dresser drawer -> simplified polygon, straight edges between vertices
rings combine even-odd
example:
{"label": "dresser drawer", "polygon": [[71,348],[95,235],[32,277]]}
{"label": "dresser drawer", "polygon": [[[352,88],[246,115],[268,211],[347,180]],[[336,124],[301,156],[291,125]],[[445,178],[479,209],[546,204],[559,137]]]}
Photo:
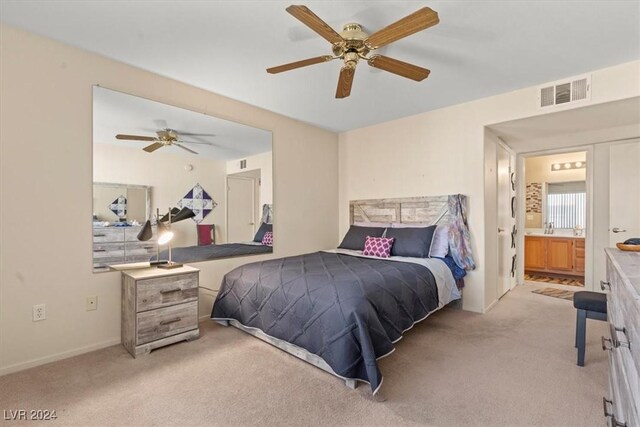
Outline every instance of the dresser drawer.
{"label": "dresser drawer", "polygon": [[630,381],[636,372],[629,372],[626,368],[627,366],[622,359],[628,355],[625,354],[626,348],[615,348],[610,351],[609,358],[610,380],[613,393],[610,400],[613,400],[614,413],[617,421],[628,426],[635,426],[639,425],[635,422],[638,418],[634,402],[638,402],[637,390],[633,390],[637,385],[637,380],[634,387]]}
{"label": "dresser drawer", "polygon": [[154,243],[150,242],[136,242],[138,243],[130,242],[126,242],[125,253],[126,251],[126,256],[141,255],[154,255],[157,251],[157,247]]}
{"label": "dresser drawer", "polygon": [[93,243],[93,256],[94,260],[98,260],[106,258],[121,257],[119,258],[124,259],[124,248],[125,250],[124,243]]}
{"label": "dresser drawer", "polygon": [[93,243],[112,242],[124,242],[124,230],[121,228],[93,228]]}
{"label": "dresser drawer", "polygon": [[170,336],[179,334],[190,330],[197,329],[198,313],[197,301],[185,303],[143,312],[137,314],[136,329],[136,344],[139,345],[162,339]]}
{"label": "dresser drawer", "polygon": [[137,235],[138,235],[142,228],[143,227],[137,226],[130,226],[132,227],[128,227],[124,228],[124,238],[123,240],[127,242],[139,242],[138,238],[137,240]]}
{"label": "dresser drawer", "polygon": [[189,273],[176,276],[157,277],[149,279],[139,280],[137,285],[136,306],[136,311],[141,312],[186,302],[195,301],[198,297],[198,273]]}

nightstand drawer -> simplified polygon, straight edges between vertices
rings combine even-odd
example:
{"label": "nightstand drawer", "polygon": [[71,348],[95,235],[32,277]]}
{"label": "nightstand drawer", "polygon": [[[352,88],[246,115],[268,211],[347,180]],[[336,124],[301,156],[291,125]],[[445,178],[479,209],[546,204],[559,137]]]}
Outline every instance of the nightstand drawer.
{"label": "nightstand drawer", "polygon": [[138,281],[136,295],[136,312],[146,311],[181,303],[198,300],[198,273],[187,273],[174,276],[157,277]]}
{"label": "nightstand drawer", "polygon": [[140,345],[198,328],[198,312],[197,301],[175,305],[155,310],[137,313],[136,344]]}

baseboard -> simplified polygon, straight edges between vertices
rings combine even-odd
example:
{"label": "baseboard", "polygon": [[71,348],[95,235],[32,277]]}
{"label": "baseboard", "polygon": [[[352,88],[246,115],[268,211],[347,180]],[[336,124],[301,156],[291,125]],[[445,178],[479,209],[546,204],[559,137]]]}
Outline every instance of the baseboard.
{"label": "baseboard", "polygon": [[0,369],[0,376],[6,375],[38,366],[68,358],[104,348],[118,344],[120,344],[121,340],[120,337],[113,339],[63,352],[11,365]]}
{"label": "baseboard", "polygon": [[483,310],[483,313],[487,313],[489,311],[498,303],[499,299],[496,299]]}

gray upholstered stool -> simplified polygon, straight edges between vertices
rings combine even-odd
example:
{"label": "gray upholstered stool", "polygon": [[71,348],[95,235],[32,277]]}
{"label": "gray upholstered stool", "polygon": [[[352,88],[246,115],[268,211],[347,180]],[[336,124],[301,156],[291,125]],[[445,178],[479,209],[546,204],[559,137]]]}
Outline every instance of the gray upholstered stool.
{"label": "gray upholstered stool", "polygon": [[597,292],[584,291],[574,292],[573,304],[577,311],[576,333],[575,340],[575,346],[578,350],[577,359],[577,366],[584,366],[586,326],[586,318],[607,321],[607,299],[606,294]]}

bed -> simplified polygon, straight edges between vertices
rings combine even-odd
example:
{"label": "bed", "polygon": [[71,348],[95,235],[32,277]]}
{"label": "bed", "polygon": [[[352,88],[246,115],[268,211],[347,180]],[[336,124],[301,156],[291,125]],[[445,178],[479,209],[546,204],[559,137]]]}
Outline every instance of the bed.
{"label": "bed", "polygon": [[[345,380],[348,387],[355,388],[358,381],[369,383],[375,395],[384,381],[376,361],[394,352],[394,343],[400,340],[405,332],[437,310],[461,297],[450,267],[441,259],[420,257],[394,256],[384,259],[363,255],[361,251],[350,249],[337,249],[246,264],[226,274],[212,309],[211,318],[224,325],[232,325]],[[449,212],[449,196],[351,202],[351,222],[386,223],[453,222],[456,217]],[[389,206],[395,206],[389,213]]]}

